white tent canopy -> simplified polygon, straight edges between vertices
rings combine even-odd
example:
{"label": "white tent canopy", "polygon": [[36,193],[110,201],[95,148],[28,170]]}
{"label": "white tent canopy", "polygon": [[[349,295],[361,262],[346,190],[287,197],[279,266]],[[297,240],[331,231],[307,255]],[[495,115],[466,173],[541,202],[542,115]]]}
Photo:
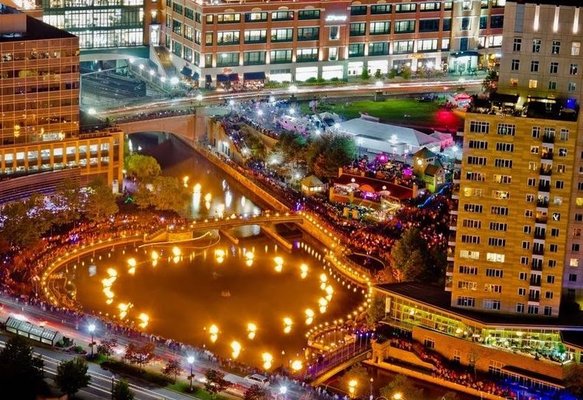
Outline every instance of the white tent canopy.
{"label": "white tent canopy", "polygon": [[372,153],[383,153],[403,155],[407,154],[411,154],[423,147],[439,152],[440,148],[440,140],[414,129],[399,126],[380,123],[364,118],[358,118],[340,123],[337,131],[354,136],[357,146],[363,148]]}

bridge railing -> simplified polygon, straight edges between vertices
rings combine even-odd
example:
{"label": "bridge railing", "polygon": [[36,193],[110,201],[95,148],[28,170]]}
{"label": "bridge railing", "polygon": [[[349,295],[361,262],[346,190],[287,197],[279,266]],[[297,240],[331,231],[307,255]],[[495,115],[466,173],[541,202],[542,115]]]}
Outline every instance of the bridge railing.
{"label": "bridge railing", "polygon": [[314,378],[315,378],[325,373],[347,361],[370,350],[371,348],[371,335],[364,335],[361,337],[357,337],[353,343],[348,343],[332,352],[327,353],[319,357],[318,361],[308,366],[307,374]]}

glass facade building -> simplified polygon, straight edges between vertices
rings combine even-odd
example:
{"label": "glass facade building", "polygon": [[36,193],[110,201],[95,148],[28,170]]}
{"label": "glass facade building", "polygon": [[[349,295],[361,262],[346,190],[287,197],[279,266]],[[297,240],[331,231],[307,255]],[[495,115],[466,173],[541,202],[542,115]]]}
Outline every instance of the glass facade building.
{"label": "glass facade building", "polygon": [[44,11],[43,21],[51,25],[67,31],[79,37],[79,44],[81,49],[128,47],[142,46],[144,42],[144,17],[145,9],[144,0],[42,0],[42,7]]}

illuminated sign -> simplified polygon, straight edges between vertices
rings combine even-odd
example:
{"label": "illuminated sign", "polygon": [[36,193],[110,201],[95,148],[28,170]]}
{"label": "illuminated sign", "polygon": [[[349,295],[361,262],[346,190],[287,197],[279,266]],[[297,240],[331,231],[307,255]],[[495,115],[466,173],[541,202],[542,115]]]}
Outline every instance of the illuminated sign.
{"label": "illuminated sign", "polygon": [[326,22],[346,22],[347,20],[347,16],[345,15],[327,15],[325,19]]}

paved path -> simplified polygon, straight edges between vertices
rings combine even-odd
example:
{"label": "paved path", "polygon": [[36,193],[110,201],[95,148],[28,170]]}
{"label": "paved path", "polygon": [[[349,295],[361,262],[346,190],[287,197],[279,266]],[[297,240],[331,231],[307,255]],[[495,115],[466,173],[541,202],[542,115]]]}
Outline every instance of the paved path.
{"label": "paved path", "polygon": [[[73,339],[76,344],[87,348],[91,340],[90,334],[83,331],[83,325],[87,324],[85,318],[81,321],[75,315],[47,309],[36,305],[26,304],[21,300],[0,295],[0,320],[5,321],[9,315],[18,314],[28,319],[31,323],[43,325],[50,329],[56,330],[66,337]],[[84,391],[87,399],[102,398],[111,395],[111,385],[112,373],[104,370],[96,364],[90,364],[90,373],[92,380],[89,388]],[[162,388],[147,388],[131,383],[131,388],[136,394],[136,399],[141,400],[161,399],[192,400],[192,396],[182,394]],[[45,362],[45,371],[49,374],[55,374],[57,365],[63,360],[74,358],[76,354],[45,347],[35,347],[35,351],[42,355]],[[165,346],[158,346],[156,350],[157,360],[149,364],[156,369],[161,370],[167,359],[182,359],[183,367],[182,379],[186,380],[190,370],[185,361],[185,353],[175,351]],[[272,392],[278,393],[280,386],[284,385],[288,388],[286,399],[294,400],[303,397],[312,391],[292,381],[282,379],[272,383],[271,388]],[[130,342],[149,342],[149,336],[139,336],[129,337],[125,335],[101,330],[95,330],[94,339],[97,343],[104,338],[115,338],[120,348],[124,347]],[[244,378],[224,371],[226,379],[235,385],[227,392],[241,398],[245,389],[253,384]],[[221,369],[217,363],[203,358],[198,358],[195,362],[193,369],[195,380],[201,383],[208,368]],[[0,336],[0,346],[2,346],[7,336]]]}

